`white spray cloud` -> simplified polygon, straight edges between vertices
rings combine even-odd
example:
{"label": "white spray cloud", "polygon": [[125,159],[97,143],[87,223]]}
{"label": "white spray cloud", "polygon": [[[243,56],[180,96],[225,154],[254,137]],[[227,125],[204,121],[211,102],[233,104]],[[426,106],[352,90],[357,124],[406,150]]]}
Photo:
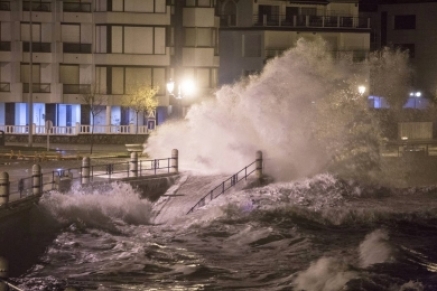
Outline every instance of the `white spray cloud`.
{"label": "white spray cloud", "polygon": [[[253,76],[231,86],[224,86],[217,92],[214,99],[192,106],[183,121],[166,123],[160,126],[157,131],[150,136],[145,147],[146,152],[156,158],[167,157],[173,148],[179,149],[180,168],[202,170],[208,172],[212,170],[223,173],[234,173],[255,160],[255,154],[257,150],[263,151],[268,174],[282,180],[305,176],[321,171],[332,153],[326,153],[317,146],[310,124],[314,122],[325,123],[317,113],[314,102],[330,96],[347,95],[345,100],[351,100],[358,95],[356,88],[350,85],[365,80],[364,69],[360,72],[347,61],[334,61],[324,41],[320,38],[314,41],[298,40],[296,47],[289,50],[282,56],[267,63],[262,73],[258,76]],[[345,124],[341,124],[337,135],[343,135]],[[335,136],[340,142],[342,136]]]}

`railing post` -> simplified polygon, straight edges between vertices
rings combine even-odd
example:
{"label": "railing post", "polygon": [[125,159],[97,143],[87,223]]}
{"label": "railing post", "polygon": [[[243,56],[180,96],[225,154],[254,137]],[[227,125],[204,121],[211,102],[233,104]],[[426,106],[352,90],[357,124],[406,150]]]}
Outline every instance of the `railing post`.
{"label": "railing post", "polygon": [[9,178],[9,174],[6,172],[1,172],[0,175],[0,206],[8,204],[9,200],[9,189],[10,185]]}
{"label": "railing post", "polygon": [[178,151],[177,149],[173,149],[171,153],[170,170],[171,173],[178,173]]}
{"label": "railing post", "polygon": [[4,291],[9,290],[9,287],[7,283],[2,280],[8,280],[9,266],[8,261],[4,257],[0,257],[0,291]]}
{"label": "railing post", "polygon": [[256,154],[256,173],[255,171],[256,177],[257,179],[261,179],[263,174],[262,172],[263,162],[262,152],[261,151],[257,151]]}
{"label": "railing post", "polygon": [[129,173],[129,177],[131,177],[130,173],[131,175],[132,173],[132,177],[138,177],[138,153],[136,152],[131,152],[130,156]]}
{"label": "railing post", "polygon": [[90,159],[89,157],[85,157],[82,159],[81,176],[81,184],[84,185],[88,184],[90,181]]}
{"label": "railing post", "polygon": [[35,195],[40,195],[42,194],[41,167],[39,164],[34,164],[32,167],[32,194]]}
{"label": "railing post", "polygon": [[81,133],[81,124],[78,122],[76,122],[75,127],[75,134],[78,135]]}

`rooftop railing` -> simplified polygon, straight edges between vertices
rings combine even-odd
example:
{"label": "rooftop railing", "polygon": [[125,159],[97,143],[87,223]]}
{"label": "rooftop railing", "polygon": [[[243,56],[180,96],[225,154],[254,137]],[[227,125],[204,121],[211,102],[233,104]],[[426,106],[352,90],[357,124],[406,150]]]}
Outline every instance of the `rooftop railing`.
{"label": "rooftop railing", "polygon": [[[370,18],[363,17],[343,16],[329,16],[307,15],[289,15],[268,14],[264,15],[254,15],[253,17],[251,26],[258,27],[274,27],[297,28],[339,28],[362,29],[370,29]],[[220,15],[222,27],[236,27],[240,26],[234,15]]]}

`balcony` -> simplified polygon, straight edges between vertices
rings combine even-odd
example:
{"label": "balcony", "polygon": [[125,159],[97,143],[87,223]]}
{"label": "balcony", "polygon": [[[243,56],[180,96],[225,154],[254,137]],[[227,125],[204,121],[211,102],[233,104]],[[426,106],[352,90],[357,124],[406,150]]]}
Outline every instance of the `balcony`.
{"label": "balcony", "polygon": [[70,43],[63,43],[63,52],[66,53],[75,53],[90,54],[91,52],[91,44]]}
{"label": "balcony", "polygon": [[63,12],[91,12],[91,3],[87,3],[71,2],[65,2],[64,0],[63,5]]}
{"label": "balcony", "polygon": [[0,51],[11,51],[11,42],[7,41],[0,41]]}
{"label": "balcony", "polygon": [[368,50],[356,49],[352,49],[348,50],[337,50],[333,51],[333,57],[337,59],[344,58],[348,58],[352,60],[355,63],[363,62],[368,56],[369,52]]}
{"label": "balcony", "polygon": [[[32,11],[49,12],[51,11],[51,3],[49,2],[36,2],[32,1]],[[30,9],[30,1],[24,1],[23,4],[23,11],[29,11]]]}
{"label": "balcony", "polygon": [[[51,93],[51,87],[49,83],[33,83],[32,86],[32,93]],[[23,93],[29,93],[29,83],[23,83]]]}
{"label": "balcony", "polygon": [[0,1],[0,11],[10,11],[10,1]]}
{"label": "balcony", "polygon": [[[32,42],[32,52],[51,52],[51,43],[36,42]],[[30,45],[29,47],[30,42],[23,42],[23,52],[29,52],[30,50]]]}
{"label": "balcony", "polygon": [[[267,14],[261,16],[257,15],[253,16],[252,23],[248,26],[257,27],[273,27],[296,28],[314,28],[359,29],[370,29],[370,18],[363,17],[341,16],[328,16],[306,15],[289,15]],[[234,15],[221,15],[220,18],[222,27],[239,27]]]}
{"label": "balcony", "polygon": [[6,93],[10,92],[10,83],[0,83],[0,92],[6,92]]}
{"label": "balcony", "polygon": [[63,94],[90,94],[91,92],[91,85],[89,84],[63,84]]}

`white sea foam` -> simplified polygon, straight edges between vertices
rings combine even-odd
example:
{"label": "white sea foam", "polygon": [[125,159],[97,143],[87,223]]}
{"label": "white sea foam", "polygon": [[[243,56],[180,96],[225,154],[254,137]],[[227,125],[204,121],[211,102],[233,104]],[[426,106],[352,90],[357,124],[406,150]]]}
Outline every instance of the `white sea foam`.
{"label": "white sea foam", "polygon": [[58,192],[54,192],[44,195],[41,200],[42,207],[46,208],[49,213],[62,224],[68,224],[74,222],[78,222],[91,227],[102,227],[106,228],[111,227],[115,224],[148,224],[151,210],[151,203],[145,200],[141,200],[138,194],[129,184],[121,183],[112,183],[110,187],[100,188],[96,188],[92,191],[88,191],[77,189],[73,189],[68,193],[63,194]]}
{"label": "white sea foam", "polygon": [[366,236],[364,241],[360,244],[359,249],[361,265],[362,267],[366,268],[374,264],[387,262],[391,259],[392,253],[392,249],[389,242],[389,236],[386,230],[380,229],[374,231]]}
{"label": "white sea foam", "polygon": [[294,282],[295,290],[318,291],[331,291],[344,290],[346,283],[352,279],[359,277],[355,272],[348,270],[347,265],[343,262],[334,258],[322,257],[316,262],[311,264],[308,269],[299,273]]}

